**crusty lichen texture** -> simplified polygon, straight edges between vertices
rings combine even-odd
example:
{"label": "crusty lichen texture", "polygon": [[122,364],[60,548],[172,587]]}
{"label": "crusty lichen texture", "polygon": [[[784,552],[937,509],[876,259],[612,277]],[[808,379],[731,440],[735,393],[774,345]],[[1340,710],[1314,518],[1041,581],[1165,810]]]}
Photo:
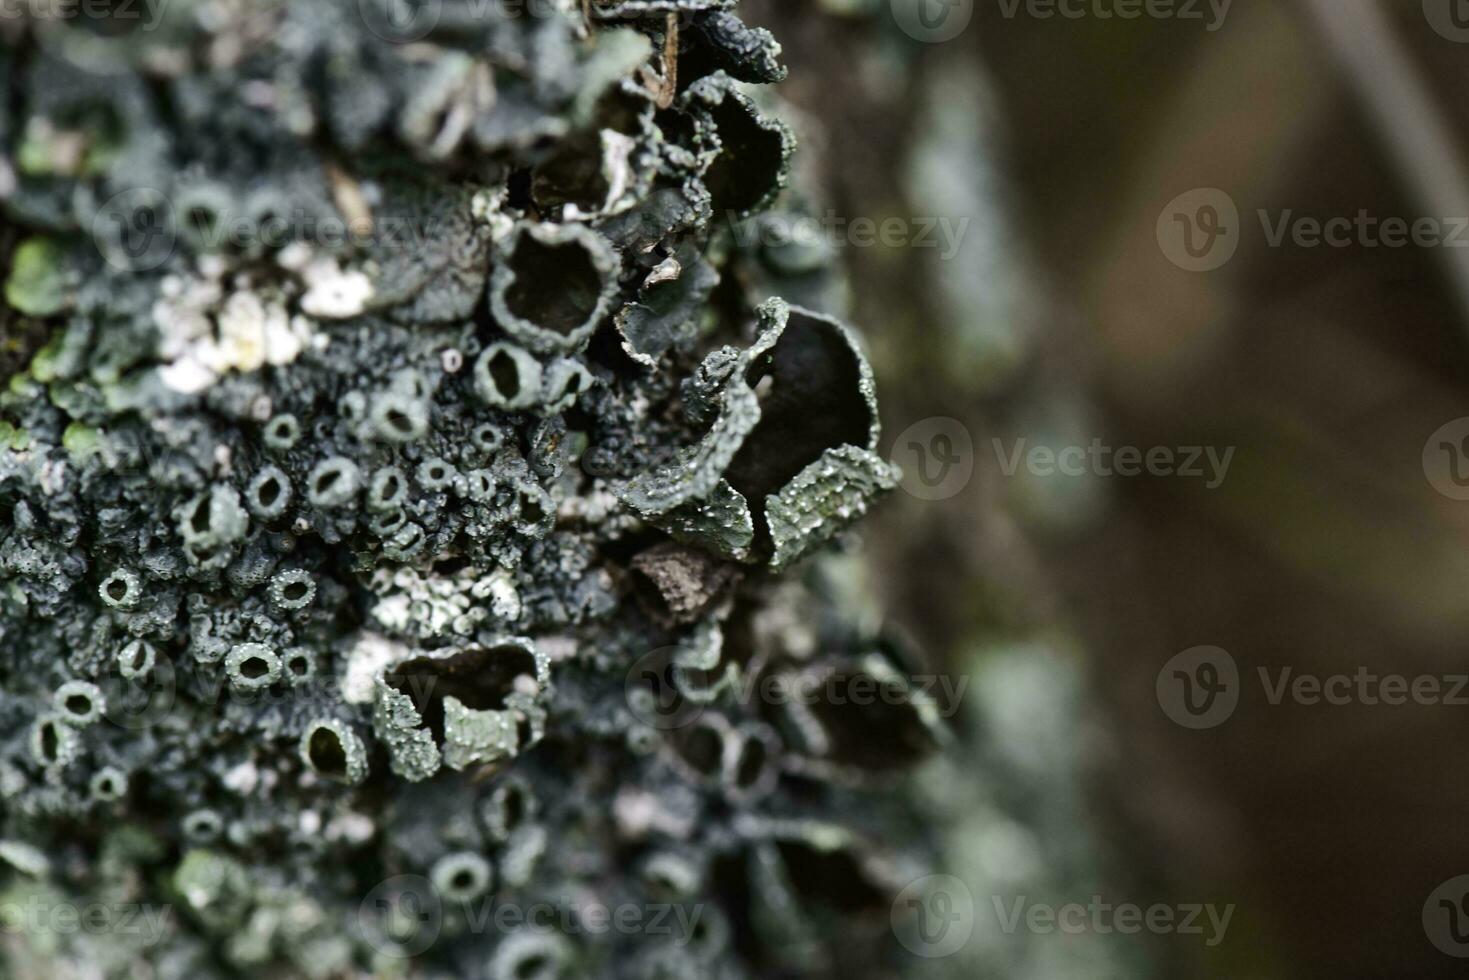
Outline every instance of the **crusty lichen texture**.
{"label": "crusty lichen texture", "polygon": [[[32,909],[22,927],[0,929],[0,956],[18,975],[68,977],[644,977],[895,976],[907,963],[888,926],[893,896],[928,867],[933,841],[906,787],[910,772],[945,740],[933,707],[907,690],[911,654],[843,606],[850,589],[822,556],[897,478],[878,451],[877,386],[852,328],[765,289],[780,278],[731,231],[785,194],[796,136],[778,117],[779,46],[719,0],[175,2],[1,23],[0,258],[6,271],[0,352],[0,909]],[[103,909],[98,928],[57,929],[57,908]]]}

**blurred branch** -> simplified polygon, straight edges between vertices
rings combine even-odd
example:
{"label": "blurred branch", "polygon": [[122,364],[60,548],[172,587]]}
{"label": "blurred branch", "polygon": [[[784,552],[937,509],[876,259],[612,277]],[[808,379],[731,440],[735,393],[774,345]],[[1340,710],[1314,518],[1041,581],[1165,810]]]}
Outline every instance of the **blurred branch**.
{"label": "blurred branch", "polygon": [[[1332,52],[1367,111],[1401,177],[1426,213],[1440,217],[1469,217],[1469,180],[1450,128],[1394,26],[1376,0],[1306,0]],[[1438,250],[1464,316],[1460,326],[1469,333],[1469,251],[1446,248]]]}

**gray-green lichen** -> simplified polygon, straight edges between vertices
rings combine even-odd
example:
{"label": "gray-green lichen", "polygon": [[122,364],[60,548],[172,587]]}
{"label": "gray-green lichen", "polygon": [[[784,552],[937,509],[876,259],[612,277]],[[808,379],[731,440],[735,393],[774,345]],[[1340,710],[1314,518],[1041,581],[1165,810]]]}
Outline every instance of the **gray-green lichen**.
{"label": "gray-green lichen", "polygon": [[[730,234],[732,220],[772,206],[785,184],[795,141],[772,107],[744,87],[782,78],[774,37],[740,23],[731,0],[404,4],[394,0],[161,4],[145,26],[117,10],[0,24],[0,260],[8,265],[0,340],[0,898],[163,909],[149,932],[86,937],[37,926],[3,936],[0,955],[27,976],[728,977],[895,974],[905,955],[882,924],[900,887],[890,868],[923,865],[934,839],[894,781],[942,743],[942,723],[917,697],[879,706],[774,704],[752,693],[811,676],[902,689],[907,663],[836,601],[818,561],[784,584],[773,574],[818,551],[896,481],[880,458],[874,380],[852,332],[838,321],[751,290],[772,277]],[[590,929],[594,909],[643,909],[640,928]],[[556,911],[550,927],[495,916],[542,907]],[[669,908],[688,914],[683,932],[648,927]]]}
{"label": "gray-green lichen", "polygon": [[736,363],[723,351],[712,353],[703,373],[722,387],[701,394],[718,402],[718,416],[702,440],[670,466],[636,477],[619,490],[624,500],[644,517],[683,540],[705,544],[717,553],[744,561],[753,555],[779,569],[791,564],[866,512],[870,499],[897,486],[897,468],[876,455],[880,429],[872,372],[851,331],[835,320],[792,307],[777,299],[761,307],[759,337]]}

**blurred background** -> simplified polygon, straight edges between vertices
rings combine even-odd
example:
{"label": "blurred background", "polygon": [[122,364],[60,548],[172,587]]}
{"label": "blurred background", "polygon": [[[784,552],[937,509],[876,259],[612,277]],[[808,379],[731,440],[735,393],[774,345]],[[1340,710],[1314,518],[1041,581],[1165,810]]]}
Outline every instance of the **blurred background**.
{"label": "blurred background", "polygon": [[[1469,717],[1469,655],[1469,507],[1459,479],[1469,414],[1469,101],[1469,2],[1351,0],[1130,3],[1126,0],[745,0],[742,15],[777,32],[792,70],[781,94],[811,118],[799,165],[843,221],[900,219],[886,244],[845,232],[836,240],[852,284],[844,302],[870,342],[884,399],[886,439],[911,478],[869,525],[867,548],[886,609],[944,669],[973,677],[966,705],[980,785],[956,812],[955,861],[974,896],[979,967],[1010,977],[1461,977],[1469,950],[1469,907],[1450,883],[1469,871],[1468,786],[1455,760]],[[1131,935],[1003,930],[995,902],[1031,901],[1233,906],[1223,940],[1162,929]],[[1168,703],[1177,656],[1200,646],[1238,671],[1224,713],[1189,728]],[[1030,450],[1099,445],[1174,452],[1132,477],[1091,461],[1065,472]],[[1438,683],[1396,705],[1381,696],[1387,675]],[[1338,704],[1279,683],[1305,676],[1336,686]],[[917,232],[946,219],[958,247],[924,247]],[[1202,695],[1232,678],[1194,671]],[[938,487],[912,474],[947,459]]]}

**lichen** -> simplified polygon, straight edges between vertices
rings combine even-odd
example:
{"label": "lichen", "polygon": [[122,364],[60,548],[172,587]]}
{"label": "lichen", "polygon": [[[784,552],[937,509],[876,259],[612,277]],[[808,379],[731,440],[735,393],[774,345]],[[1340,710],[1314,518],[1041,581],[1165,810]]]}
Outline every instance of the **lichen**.
{"label": "lichen", "polygon": [[[874,378],[849,327],[758,291],[757,258],[730,239],[727,219],[771,208],[787,181],[795,141],[762,86],[784,77],[774,37],[741,23],[728,0],[547,0],[514,17],[494,4],[324,1],[168,5],[148,29],[23,20],[6,33],[0,157],[21,161],[0,203],[10,232],[0,368],[0,858],[49,895],[177,909],[148,943],[115,939],[105,956],[76,936],[32,929],[0,946],[23,975],[54,975],[74,961],[96,976],[718,977],[902,973],[902,949],[808,868],[826,861],[863,886],[864,914],[898,891],[881,866],[923,866],[933,845],[895,781],[942,745],[942,722],[914,699],[865,623],[818,586],[820,560],[782,586],[775,576],[853,524],[895,480],[879,457]],[[862,675],[914,702],[866,726],[852,714],[778,709],[750,695],[785,677]],[[574,924],[592,901],[647,910],[674,901],[699,912],[687,931],[487,928],[495,909],[547,907]]]}

